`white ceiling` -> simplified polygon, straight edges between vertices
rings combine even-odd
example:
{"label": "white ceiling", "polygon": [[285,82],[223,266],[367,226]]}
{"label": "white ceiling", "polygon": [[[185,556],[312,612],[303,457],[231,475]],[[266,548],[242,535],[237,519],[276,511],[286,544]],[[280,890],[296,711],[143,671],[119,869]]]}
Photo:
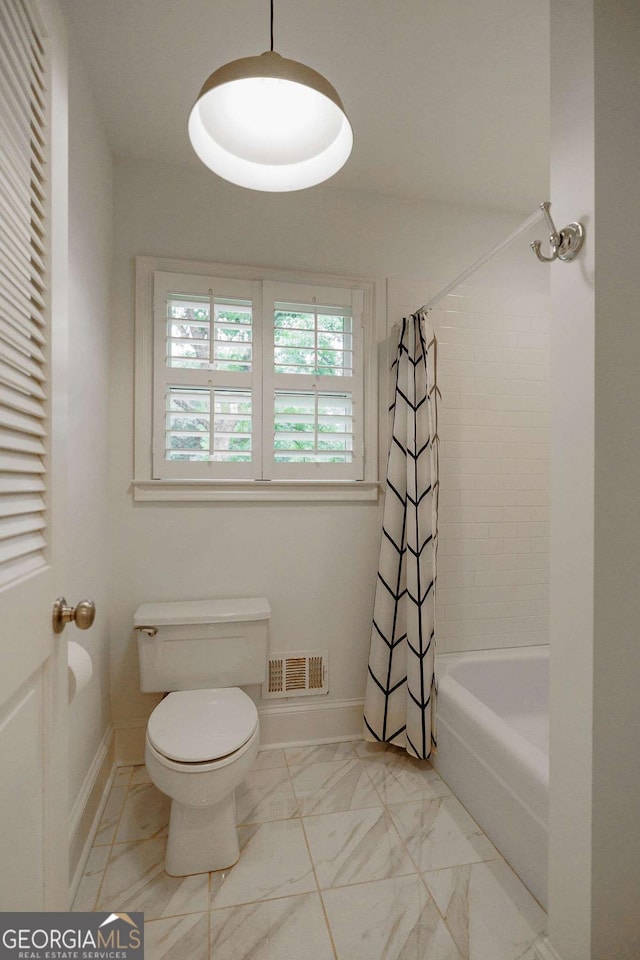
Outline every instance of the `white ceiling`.
{"label": "white ceiling", "polygon": [[[336,186],[415,198],[483,205],[511,211],[531,211],[548,193],[549,53],[548,0],[275,0],[275,49],[284,56],[300,60],[324,74],[339,91],[355,131],[354,151],[346,167],[333,179]],[[258,54],[269,48],[269,0],[62,0],[85,62],[114,155],[197,166],[186,135],[186,117],[202,83],[212,71],[231,59]]]}

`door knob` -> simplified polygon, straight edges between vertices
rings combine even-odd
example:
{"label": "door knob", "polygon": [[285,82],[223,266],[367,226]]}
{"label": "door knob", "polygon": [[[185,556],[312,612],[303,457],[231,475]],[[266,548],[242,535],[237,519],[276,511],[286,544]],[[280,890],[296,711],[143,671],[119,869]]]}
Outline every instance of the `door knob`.
{"label": "door knob", "polygon": [[54,603],[52,619],[53,629],[56,634],[61,633],[64,629],[67,623],[74,621],[76,625],[79,629],[88,629],[93,624],[95,617],[95,602],[87,600],[82,600],[74,607],[67,605],[65,597],[58,597]]}

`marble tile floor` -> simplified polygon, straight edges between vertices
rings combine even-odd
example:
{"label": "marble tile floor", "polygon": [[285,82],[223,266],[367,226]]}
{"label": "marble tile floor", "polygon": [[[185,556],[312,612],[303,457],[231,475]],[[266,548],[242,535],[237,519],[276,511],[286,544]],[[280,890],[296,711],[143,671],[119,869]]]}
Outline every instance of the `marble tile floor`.
{"label": "marble tile floor", "polygon": [[236,795],[242,857],[228,870],[184,878],[169,878],[163,867],[170,802],[150,783],[144,767],[119,768],[74,903],[74,910],[143,911],[145,915],[145,960],[534,960],[534,943],[545,930],[544,912],[428,762],[415,761],[396,748],[358,742],[262,751],[251,773]]}

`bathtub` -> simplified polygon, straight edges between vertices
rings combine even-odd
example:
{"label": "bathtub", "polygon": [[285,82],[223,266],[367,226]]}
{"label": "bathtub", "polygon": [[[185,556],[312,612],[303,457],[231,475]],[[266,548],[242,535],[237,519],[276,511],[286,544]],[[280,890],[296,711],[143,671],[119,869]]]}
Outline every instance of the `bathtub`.
{"label": "bathtub", "polygon": [[438,655],[437,750],[432,760],[434,766],[536,898],[546,907],[547,893],[548,797],[548,698],[549,664],[547,646],[464,654]]}

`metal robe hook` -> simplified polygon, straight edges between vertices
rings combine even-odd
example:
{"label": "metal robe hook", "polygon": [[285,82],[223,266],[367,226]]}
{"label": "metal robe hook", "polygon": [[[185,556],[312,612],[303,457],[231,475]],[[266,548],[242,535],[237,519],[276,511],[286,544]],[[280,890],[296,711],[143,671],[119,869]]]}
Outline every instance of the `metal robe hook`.
{"label": "metal robe hook", "polygon": [[549,258],[541,253],[541,241],[532,241],[530,245],[540,262],[554,262],[557,258],[567,263],[575,258],[583,245],[584,237],[584,228],[580,222],[572,222],[558,233],[549,211],[551,205],[549,201],[540,204],[550,232],[549,240],[552,254]]}

